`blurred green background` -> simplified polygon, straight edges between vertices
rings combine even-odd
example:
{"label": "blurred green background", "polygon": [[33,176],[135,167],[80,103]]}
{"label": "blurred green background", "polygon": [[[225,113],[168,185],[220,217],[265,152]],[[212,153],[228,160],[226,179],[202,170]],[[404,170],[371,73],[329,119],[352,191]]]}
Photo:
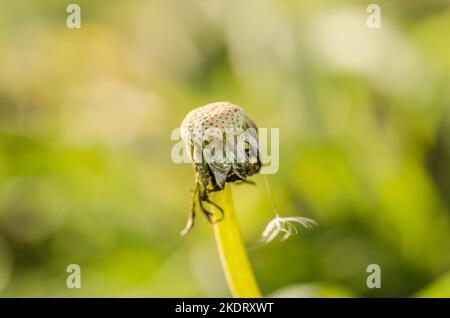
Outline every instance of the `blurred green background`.
{"label": "blurred green background", "polygon": [[[333,296],[368,297],[450,296],[450,4],[447,0],[381,1],[382,29],[366,28],[368,1],[190,0],[76,1],[81,7],[82,29],[67,29],[66,1],[16,1],[0,1],[0,296],[75,297],[88,296],[201,297],[229,296],[210,227],[200,215],[192,232],[183,239],[179,235],[188,215],[193,177],[191,165],[172,163],[170,134],[192,108],[214,101],[227,100],[242,106],[259,127],[280,127],[280,171],[269,178],[282,215],[303,215],[317,220],[320,226],[289,239],[261,246],[256,242],[273,215],[260,175],[253,178],[257,184],[232,187],[240,225],[258,281],[265,295],[322,297]],[[366,266],[379,263],[382,273],[381,289],[366,288]],[[66,266],[73,263],[81,265],[81,289],[66,288]]]}

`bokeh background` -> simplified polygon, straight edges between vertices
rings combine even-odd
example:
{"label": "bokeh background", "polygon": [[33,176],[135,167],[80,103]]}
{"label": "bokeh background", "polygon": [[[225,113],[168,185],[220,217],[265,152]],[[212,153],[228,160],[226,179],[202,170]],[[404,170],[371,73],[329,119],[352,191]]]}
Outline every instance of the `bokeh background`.
{"label": "bokeh background", "polygon": [[[240,225],[257,278],[265,295],[302,297],[380,297],[450,296],[450,3],[445,0],[378,1],[382,15],[382,29],[366,28],[368,1],[190,0],[76,1],[81,7],[82,29],[67,29],[66,24],[68,1],[15,1],[0,1],[0,296],[73,297],[87,296],[200,297],[229,296],[210,227],[202,216],[188,237],[179,236],[188,215],[193,177],[190,164],[175,165],[171,160],[171,132],[192,108],[217,100],[227,100],[243,106],[259,127],[280,127],[280,172],[269,177],[281,214],[307,216],[317,220],[321,226],[301,233],[285,242],[258,245],[260,233],[273,216],[261,176],[252,178],[258,184],[232,187]],[[382,281],[380,290],[366,288],[366,266],[373,263],[381,265]],[[81,289],[66,288],[66,266],[73,263],[81,266]]]}

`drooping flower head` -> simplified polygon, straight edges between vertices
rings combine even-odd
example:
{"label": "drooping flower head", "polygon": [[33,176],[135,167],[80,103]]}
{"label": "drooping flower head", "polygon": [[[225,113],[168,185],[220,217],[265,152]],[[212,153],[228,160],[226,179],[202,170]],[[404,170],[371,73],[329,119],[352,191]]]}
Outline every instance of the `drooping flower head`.
{"label": "drooping flower head", "polygon": [[226,102],[215,102],[195,109],[188,113],[181,125],[181,136],[188,148],[191,159],[202,184],[206,187],[210,185],[214,190],[223,189],[225,182],[245,181],[247,177],[259,172],[261,165],[256,125],[245,113],[242,107]]}

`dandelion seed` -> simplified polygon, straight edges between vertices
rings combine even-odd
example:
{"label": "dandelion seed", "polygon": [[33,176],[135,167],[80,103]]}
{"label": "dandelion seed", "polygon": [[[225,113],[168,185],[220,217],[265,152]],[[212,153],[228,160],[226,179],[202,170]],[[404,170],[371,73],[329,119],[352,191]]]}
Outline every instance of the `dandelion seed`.
{"label": "dandelion seed", "polygon": [[270,243],[274,239],[281,233],[285,233],[284,234],[281,239],[283,241],[287,240],[289,237],[298,233],[298,229],[296,228],[295,223],[299,223],[306,228],[309,228],[317,225],[317,222],[311,219],[303,217],[284,217],[276,216],[273,220],[268,223],[262,234],[261,241],[264,243]]}

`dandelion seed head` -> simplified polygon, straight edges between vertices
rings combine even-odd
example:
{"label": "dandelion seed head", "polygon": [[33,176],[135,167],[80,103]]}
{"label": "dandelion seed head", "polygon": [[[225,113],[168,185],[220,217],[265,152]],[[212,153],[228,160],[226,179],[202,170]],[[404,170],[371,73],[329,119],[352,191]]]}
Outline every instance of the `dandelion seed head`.
{"label": "dandelion seed head", "polygon": [[[243,107],[227,102],[222,101],[211,103],[197,108],[188,113],[182,123],[180,134],[189,152],[192,161],[204,185],[212,184],[214,189],[223,189],[226,182],[245,181],[247,177],[259,172],[261,165],[259,154],[259,147],[256,124],[245,114]],[[243,140],[243,147],[238,146],[239,140]]]}

